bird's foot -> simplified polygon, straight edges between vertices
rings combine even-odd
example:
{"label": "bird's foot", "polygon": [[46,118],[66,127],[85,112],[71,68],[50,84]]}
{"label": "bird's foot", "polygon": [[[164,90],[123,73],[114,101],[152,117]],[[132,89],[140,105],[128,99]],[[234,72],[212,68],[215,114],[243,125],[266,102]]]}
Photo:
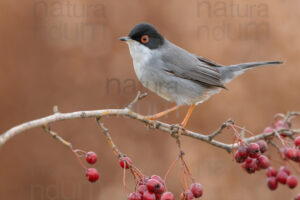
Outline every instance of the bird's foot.
{"label": "bird's foot", "polygon": [[177,138],[185,131],[184,126],[183,128],[181,124],[173,124],[173,126],[172,124],[170,128],[171,132],[171,136],[175,138]]}

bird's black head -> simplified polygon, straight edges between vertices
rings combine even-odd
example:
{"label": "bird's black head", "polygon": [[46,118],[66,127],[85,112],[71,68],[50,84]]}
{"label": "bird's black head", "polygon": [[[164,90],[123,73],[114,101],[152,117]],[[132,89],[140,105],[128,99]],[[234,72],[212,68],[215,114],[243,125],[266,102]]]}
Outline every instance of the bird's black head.
{"label": "bird's black head", "polygon": [[130,39],[134,40],[151,49],[156,49],[160,47],[164,43],[164,39],[162,35],[157,31],[153,25],[146,23],[139,23],[141,24],[137,24],[130,32],[128,36],[129,37],[121,37],[120,40],[122,41],[126,41],[129,39]]}

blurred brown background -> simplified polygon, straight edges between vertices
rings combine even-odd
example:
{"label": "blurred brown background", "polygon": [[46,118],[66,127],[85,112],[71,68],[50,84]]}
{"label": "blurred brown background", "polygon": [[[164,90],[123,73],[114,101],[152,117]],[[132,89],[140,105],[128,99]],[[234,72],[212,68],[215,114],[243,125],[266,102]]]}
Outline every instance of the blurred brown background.
{"label": "blurred brown background", "polygon": [[[258,0],[234,1],[206,1],[202,0],[180,1],[147,1],[135,0],[125,1],[91,0],[82,1],[64,0],[18,1],[0,1],[0,89],[1,93],[0,104],[1,115],[0,131],[3,132],[15,125],[51,114],[53,105],[58,105],[61,112],[122,107],[132,100],[140,87],[135,75],[127,45],[117,39],[127,34],[136,23],[146,21],[155,25],[164,36],[176,44],[196,54],[210,58],[224,64],[232,64],[251,61],[270,60],[283,60],[287,62],[282,67],[267,67],[250,71],[228,84],[229,91],[224,91],[197,107],[189,121],[188,129],[209,134],[228,118],[234,119],[239,125],[244,126],[255,133],[259,133],[266,126],[270,124],[275,113],[285,113],[291,110],[300,110],[298,90],[300,86],[299,54],[300,46],[299,1],[262,1]],[[84,178],[84,171],[69,150],[40,129],[35,129],[19,135],[8,142],[0,150],[0,199],[18,200],[99,199],[127,199],[122,187],[122,172],[108,144],[92,118],[83,120],[72,120],[55,123],[52,128],[79,149],[95,151],[99,156],[99,161],[96,166],[100,173],[100,181],[92,185]],[[195,178],[204,186],[204,199],[224,199],[228,200],[251,199],[290,199],[300,191],[299,187],[293,190],[281,185],[274,193],[267,189],[264,171],[249,175],[242,171],[239,165],[232,161],[232,156],[222,150],[192,139],[184,138],[183,143],[187,161]],[[177,154],[176,142],[166,134],[156,131],[148,131],[143,124],[129,119],[117,118],[107,118],[102,120],[109,129],[118,147],[133,159],[136,166],[143,170],[146,175],[157,174],[163,176]],[[139,112],[146,114],[165,109],[168,104],[152,93],[134,108]],[[172,172],[167,182],[168,188],[178,196],[182,189],[180,169],[178,165]],[[179,123],[184,116],[187,108],[183,107],[179,112],[171,115],[163,120],[170,123]],[[232,132],[228,131],[217,139],[230,143],[233,137]],[[127,174],[128,186],[132,186],[132,177]],[[117,79],[118,84],[108,84],[110,79]],[[274,160],[279,159],[272,149]],[[125,87],[134,84],[137,88]],[[275,161],[273,166],[280,166]]]}

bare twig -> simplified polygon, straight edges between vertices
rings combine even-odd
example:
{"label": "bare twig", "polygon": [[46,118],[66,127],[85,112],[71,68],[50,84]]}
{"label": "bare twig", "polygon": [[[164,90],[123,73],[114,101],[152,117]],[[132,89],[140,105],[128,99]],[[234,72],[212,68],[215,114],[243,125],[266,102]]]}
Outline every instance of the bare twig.
{"label": "bare twig", "polygon": [[292,111],[294,112],[288,112],[284,119],[284,121],[282,127],[283,129],[285,127],[287,123],[289,123],[292,117],[299,116],[300,114],[300,112],[296,112]]}
{"label": "bare twig", "polygon": [[[222,132],[226,125],[232,123],[228,121],[222,124],[220,128],[215,132],[209,135],[204,134],[191,131],[176,127],[174,129],[174,125],[165,123],[160,121],[154,121],[149,119],[145,116],[137,113],[128,108],[134,106],[132,105],[145,96],[139,93],[133,102],[131,102],[127,108],[121,109],[108,109],[100,110],[84,111],[80,111],[68,113],[55,112],[54,114],[38,119],[21,124],[10,129],[0,135],[0,147],[10,139],[19,134],[28,130],[39,127],[46,127],[50,124],[59,121],[71,119],[88,118],[94,118],[99,119],[105,116],[119,116],[128,117],[135,120],[139,121],[145,124],[149,127],[162,131],[174,136],[174,134],[182,135],[196,139],[210,144],[219,148],[225,149],[229,152],[238,147],[239,143],[228,144],[215,140],[214,141],[214,137]],[[271,133],[263,133],[243,139],[245,143],[253,142],[262,139],[269,139],[275,136],[275,130]],[[292,136],[296,133],[300,133],[300,128],[299,130],[293,129],[288,130],[286,129],[283,129],[276,131],[280,134],[284,134],[288,136]],[[101,122],[97,124],[105,131],[107,129],[101,126]],[[54,137],[57,137],[57,133],[56,135],[51,132]],[[109,135],[108,131],[105,133]],[[121,153],[117,151],[118,154]]]}
{"label": "bare twig", "polygon": [[56,105],[54,106],[53,107],[53,112],[55,113],[59,113],[58,106]]}
{"label": "bare twig", "polygon": [[69,142],[65,140],[60,136],[49,128],[50,127],[43,126],[43,128],[45,132],[50,134],[51,136],[59,141],[66,146],[72,149],[72,144]]}
{"label": "bare twig", "polygon": [[119,157],[121,157],[123,155],[119,150],[113,141],[107,128],[104,127],[103,123],[100,122],[101,117],[97,117],[96,120],[96,121],[98,125],[102,130],[104,134],[105,135],[108,142],[112,148],[114,153]]}
{"label": "bare twig", "polygon": [[131,102],[130,103],[127,107],[127,108],[131,110],[135,103],[148,95],[149,94],[145,93],[141,94],[141,93],[139,90],[138,93],[134,100]]}
{"label": "bare twig", "polygon": [[235,123],[230,119],[229,119],[219,127],[219,129],[209,135],[208,134],[209,140],[211,140],[223,131],[224,128],[225,130],[226,126],[227,128],[229,124],[233,124],[232,125]]}

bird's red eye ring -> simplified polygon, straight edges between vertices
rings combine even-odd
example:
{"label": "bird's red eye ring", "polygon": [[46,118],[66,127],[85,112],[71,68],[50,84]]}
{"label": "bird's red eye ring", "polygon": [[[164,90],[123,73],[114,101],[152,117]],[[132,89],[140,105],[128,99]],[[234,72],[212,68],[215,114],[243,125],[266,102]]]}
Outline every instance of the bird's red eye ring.
{"label": "bird's red eye ring", "polygon": [[141,42],[145,44],[149,42],[149,36],[147,35],[143,35],[141,38]]}

